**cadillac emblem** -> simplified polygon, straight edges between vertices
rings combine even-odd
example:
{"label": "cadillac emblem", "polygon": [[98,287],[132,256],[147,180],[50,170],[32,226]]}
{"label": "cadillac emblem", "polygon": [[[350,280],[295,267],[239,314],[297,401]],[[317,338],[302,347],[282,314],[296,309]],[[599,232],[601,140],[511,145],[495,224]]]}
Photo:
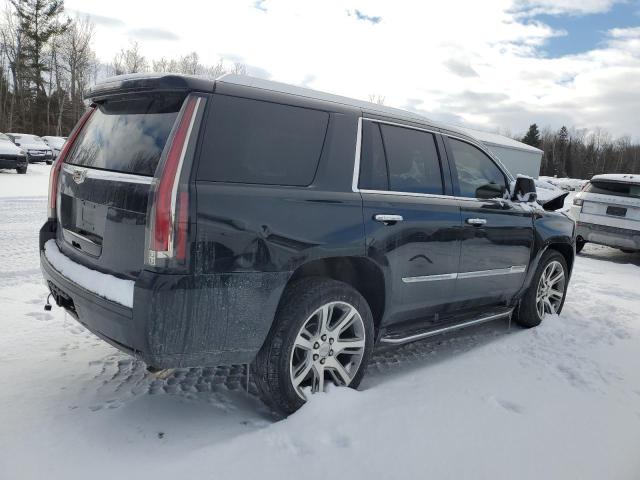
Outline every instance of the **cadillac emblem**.
{"label": "cadillac emblem", "polygon": [[73,172],[72,177],[74,181],[76,184],[80,184],[84,182],[85,178],[86,178],[87,172],[86,170],[82,170],[78,169]]}

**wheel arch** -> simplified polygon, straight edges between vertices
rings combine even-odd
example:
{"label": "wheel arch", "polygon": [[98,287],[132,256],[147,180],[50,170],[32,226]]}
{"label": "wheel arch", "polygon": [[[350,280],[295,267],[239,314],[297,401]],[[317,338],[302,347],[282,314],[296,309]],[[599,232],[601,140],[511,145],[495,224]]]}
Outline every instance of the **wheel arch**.
{"label": "wheel arch", "polygon": [[287,286],[300,279],[310,277],[323,277],[347,283],[357,290],[366,300],[371,310],[375,327],[379,326],[385,310],[386,302],[384,275],[380,267],[366,257],[330,257],[312,260],[299,266],[293,273],[289,279]]}

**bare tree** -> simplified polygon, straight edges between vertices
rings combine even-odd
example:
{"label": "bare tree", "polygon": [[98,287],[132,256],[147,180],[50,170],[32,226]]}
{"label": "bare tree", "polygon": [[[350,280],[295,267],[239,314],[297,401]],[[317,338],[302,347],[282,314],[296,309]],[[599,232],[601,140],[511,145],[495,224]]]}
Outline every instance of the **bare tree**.
{"label": "bare tree", "polygon": [[384,96],[377,94],[369,94],[368,98],[369,102],[374,103],[381,105],[384,105],[385,101],[385,96]]}
{"label": "bare tree", "polygon": [[144,72],[148,71],[148,63],[146,59],[140,51],[139,44],[133,41],[128,49],[122,49],[114,58],[111,67],[114,75],[126,74]]}

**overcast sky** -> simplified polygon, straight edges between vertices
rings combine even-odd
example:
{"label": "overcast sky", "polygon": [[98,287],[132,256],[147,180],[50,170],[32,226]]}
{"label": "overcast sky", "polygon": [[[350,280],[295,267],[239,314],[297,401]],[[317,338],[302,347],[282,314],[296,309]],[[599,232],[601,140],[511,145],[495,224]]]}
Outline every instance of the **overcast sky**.
{"label": "overcast sky", "polygon": [[136,40],[147,58],[176,57],[196,50],[204,63],[217,63],[219,58],[246,63],[250,74],[367,100],[369,94],[383,95],[387,105],[418,111],[431,118],[491,130],[523,132],[531,122],[558,128],[564,124],[581,128],[604,127],[616,135],[628,134],[640,141],[640,0],[484,0],[402,1],[348,0],[180,1],[66,0],[67,13],[90,14],[96,26],[95,49],[101,62],[109,62],[117,51]]}

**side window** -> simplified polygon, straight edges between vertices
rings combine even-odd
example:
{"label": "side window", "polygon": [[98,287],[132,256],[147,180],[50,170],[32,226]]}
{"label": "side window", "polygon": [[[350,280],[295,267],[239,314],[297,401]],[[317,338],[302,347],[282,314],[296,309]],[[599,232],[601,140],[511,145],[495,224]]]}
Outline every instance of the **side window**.
{"label": "side window", "polygon": [[468,143],[451,138],[449,138],[449,143],[451,147],[457,171],[460,191],[460,196],[472,198],[491,198],[500,197],[507,188],[507,184],[505,176],[493,161],[484,153],[479,149]]}
{"label": "side window", "polygon": [[443,194],[443,184],[440,164],[434,135],[427,132],[382,124],[380,125],[389,171],[389,187],[392,191],[435,194]]}
{"label": "side window", "polygon": [[362,125],[361,154],[359,184],[359,188],[373,190],[388,190],[389,185],[386,161],[379,123],[368,121],[363,121]]}
{"label": "side window", "polygon": [[209,112],[197,176],[197,180],[245,183],[279,185],[306,186],[313,181],[321,153],[330,115],[321,111],[274,103],[215,94]]}

